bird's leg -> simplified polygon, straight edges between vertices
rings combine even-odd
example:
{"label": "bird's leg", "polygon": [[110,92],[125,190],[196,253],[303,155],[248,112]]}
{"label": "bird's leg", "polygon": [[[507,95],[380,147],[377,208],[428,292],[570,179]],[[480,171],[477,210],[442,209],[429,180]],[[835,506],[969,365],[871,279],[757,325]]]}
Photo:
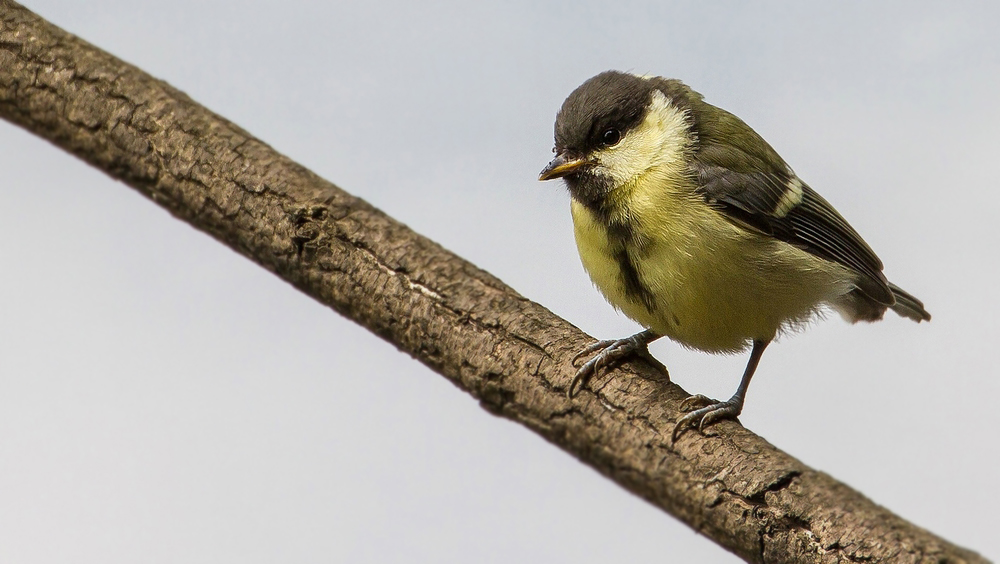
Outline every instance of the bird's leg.
{"label": "bird's leg", "polygon": [[770,341],[754,340],[751,354],[737,391],[727,402],[717,402],[700,394],[691,396],[685,399],[680,406],[681,411],[695,410],[687,414],[678,421],[672,433],[672,441],[676,440],[685,428],[697,426],[700,432],[707,426],[721,419],[736,419],[742,410],[748,386],[763,353]]}
{"label": "bird's leg", "polygon": [[586,347],[573,357],[572,362],[574,363],[582,357],[596,353],[578,370],[567,391],[568,397],[572,398],[578,386],[582,388],[591,377],[595,375],[600,368],[607,366],[633,353],[638,354],[666,374],[667,369],[648,352],[648,344],[662,336],[648,329],[624,339],[598,341]]}

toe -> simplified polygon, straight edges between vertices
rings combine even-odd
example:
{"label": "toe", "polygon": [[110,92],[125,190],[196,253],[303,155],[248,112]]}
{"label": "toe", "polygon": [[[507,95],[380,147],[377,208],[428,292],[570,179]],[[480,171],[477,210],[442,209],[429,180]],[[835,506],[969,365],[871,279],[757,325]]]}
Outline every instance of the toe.
{"label": "toe", "polygon": [[682,401],[679,409],[682,411],[687,412],[717,404],[717,401],[700,394],[690,396]]}
{"label": "toe", "polygon": [[572,358],[571,362],[575,364],[580,358],[594,353],[600,351],[602,351],[615,344],[616,340],[601,340],[590,344],[580,351]]}
{"label": "toe", "polygon": [[610,349],[606,349],[591,358],[579,368],[574,377],[567,392],[568,397],[571,398],[575,395],[577,388],[582,388],[591,377],[596,374],[599,369],[607,363],[607,354]]}
{"label": "toe", "polygon": [[705,427],[724,419],[736,419],[739,414],[739,412],[735,406],[727,402],[724,402],[711,407],[709,412],[705,413],[700,422],[698,430],[703,431]]}
{"label": "toe", "polygon": [[583,364],[577,372],[567,392],[568,397],[572,398],[578,386],[582,388],[590,378],[596,374],[601,368],[611,365],[632,354],[638,352],[649,358],[666,373],[666,368],[649,355],[646,345],[651,337],[649,330],[625,339],[596,341],[587,346],[573,357],[572,361],[575,365],[577,360],[588,355],[594,355]]}
{"label": "toe", "polygon": [[686,428],[697,427],[699,432],[703,432],[705,428],[720,420],[727,419],[736,419],[742,410],[732,402],[714,402],[701,395],[688,397],[682,404],[681,409],[689,408],[708,399],[709,404],[688,413],[679,419],[673,430],[672,439],[674,443]]}
{"label": "toe", "polygon": [[692,426],[696,425],[700,418],[699,412],[693,412],[687,414],[678,420],[671,435],[673,442],[676,442],[677,438],[682,434],[684,430]]}

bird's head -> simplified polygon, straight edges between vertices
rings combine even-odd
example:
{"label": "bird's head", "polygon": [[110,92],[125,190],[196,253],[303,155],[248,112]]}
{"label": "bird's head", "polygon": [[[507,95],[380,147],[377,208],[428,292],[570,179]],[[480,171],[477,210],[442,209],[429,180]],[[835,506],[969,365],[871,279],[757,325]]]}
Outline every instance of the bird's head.
{"label": "bird's head", "polygon": [[653,79],[615,71],[607,71],[588,80],[571,93],[562,105],[555,122],[555,157],[540,173],[539,180],[564,178],[573,197],[585,203],[598,203],[610,194],[637,181],[645,173],[661,164],[677,162],[691,143],[691,128],[686,111],[664,92],[664,87],[677,86],[688,92],[680,83],[663,79]]}

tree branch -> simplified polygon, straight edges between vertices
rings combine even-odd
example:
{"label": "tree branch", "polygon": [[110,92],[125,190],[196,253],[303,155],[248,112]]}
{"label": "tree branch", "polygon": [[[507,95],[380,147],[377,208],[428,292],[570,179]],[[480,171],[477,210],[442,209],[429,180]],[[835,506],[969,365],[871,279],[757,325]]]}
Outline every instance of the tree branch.
{"label": "tree branch", "polygon": [[185,94],[48,23],[11,0],[0,0],[0,115],[45,138],[136,189],[178,217],[253,260],[317,300],[371,330],[470,393],[491,413],[513,419],[750,562],[986,562],[983,558],[907,522],[830,477],[808,467],[731,421],[716,424],[710,437],[689,431],[674,445],[669,441],[679,402],[688,395],[649,366],[636,361],[597,379],[573,401],[564,392],[574,373],[569,359],[591,338],[541,306],[522,297],[498,280],[326,181],[189,99]]}

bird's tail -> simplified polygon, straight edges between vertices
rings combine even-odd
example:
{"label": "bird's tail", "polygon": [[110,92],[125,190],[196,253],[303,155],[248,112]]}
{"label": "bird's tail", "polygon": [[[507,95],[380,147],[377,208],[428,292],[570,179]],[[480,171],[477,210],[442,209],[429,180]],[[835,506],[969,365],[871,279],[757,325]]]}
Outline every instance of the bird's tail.
{"label": "bird's tail", "polygon": [[929,321],[931,317],[930,313],[925,310],[922,302],[914,296],[903,290],[894,284],[889,283],[889,287],[897,302],[890,308],[901,316],[911,319],[917,322],[924,321]]}

